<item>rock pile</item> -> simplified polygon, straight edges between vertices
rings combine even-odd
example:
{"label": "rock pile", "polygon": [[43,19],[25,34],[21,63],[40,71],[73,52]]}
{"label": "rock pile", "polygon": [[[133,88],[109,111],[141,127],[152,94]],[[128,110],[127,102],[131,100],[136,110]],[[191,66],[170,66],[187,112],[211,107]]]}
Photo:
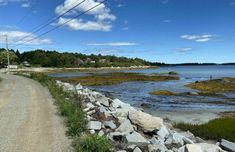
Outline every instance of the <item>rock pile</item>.
{"label": "rock pile", "polygon": [[118,99],[111,99],[105,96],[98,92],[85,88],[79,84],[75,86],[68,83],[63,83],[57,80],[57,84],[63,86],[66,90],[71,91],[75,91],[84,101],[84,110],[87,114],[88,128],[91,134],[97,134],[101,136],[105,136],[112,140],[118,152],[124,152],[128,151],[139,152],[143,151],[154,152],[224,152],[223,149],[234,152],[234,143],[224,140],[220,143],[216,144],[211,144],[207,143],[200,138],[195,136],[189,132],[178,132],[170,128],[165,125],[162,118],[153,116],[144,112],[133,107],[129,104],[123,102]]}

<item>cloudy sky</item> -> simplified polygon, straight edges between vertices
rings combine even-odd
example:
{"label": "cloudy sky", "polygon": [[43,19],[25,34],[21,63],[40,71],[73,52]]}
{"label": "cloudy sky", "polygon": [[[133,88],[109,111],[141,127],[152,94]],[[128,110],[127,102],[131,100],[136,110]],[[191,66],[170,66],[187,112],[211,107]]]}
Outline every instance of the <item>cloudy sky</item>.
{"label": "cloudy sky", "polygon": [[[0,47],[5,47],[4,42],[6,33],[9,36],[10,48],[18,49],[22,52],[32,50],[37,48],[42,49],[77,52],[89,54],[94,53],[94,54],[113,55],[132,57],[139,57],[151,61],[165,62],[169,63],[192,62],[215,62],[219,63],[226,62],[235,62],[235,0],[109,0],[83,15],[79,15],[99,4],[103,0],[0,0]],[[60,25],[64,26],[38,38],[42,34]],[[47,23],[49,24],[37,31],[40,26]],[[65,14],[70,8],[75,8],[71,11]],[[47,22],[54,17],[53,22]]]}

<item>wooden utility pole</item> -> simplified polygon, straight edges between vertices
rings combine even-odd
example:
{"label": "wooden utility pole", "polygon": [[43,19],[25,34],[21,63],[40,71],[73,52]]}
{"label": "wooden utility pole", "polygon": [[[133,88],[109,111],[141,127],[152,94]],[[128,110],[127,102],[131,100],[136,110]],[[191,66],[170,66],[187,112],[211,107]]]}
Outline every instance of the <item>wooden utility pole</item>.
{"label": "wooden utility pole", "polygon": [[8,64],[7,68],[9,68],[10,62],[9,52],[8,45],[8,35],[6,35],[6,43],[7,57]]}

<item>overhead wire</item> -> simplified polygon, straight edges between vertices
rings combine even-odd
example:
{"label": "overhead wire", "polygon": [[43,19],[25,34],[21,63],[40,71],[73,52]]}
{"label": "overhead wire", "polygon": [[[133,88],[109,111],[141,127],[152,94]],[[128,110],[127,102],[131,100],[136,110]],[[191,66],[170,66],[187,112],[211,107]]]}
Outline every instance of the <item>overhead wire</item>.
{"label": "overhead wire", "polygon": [[[58,16],[56,17],[50,18],[38,26],[37,26],[32,30],[28,33],[31,33],[27,35],[21,39],[21,41],[26,39],[27,38],[31,37],[32,35],[40,31],[49,25],[50,25],[56,21],[58,19],[74,9],[86,1],[87,0],[84,0],[80,2],[69,9]],[[78,2],[76,0],[76,2],[72,4],[72,5]]]}
{"label": "overhead wire", "polygon": [[[81,13],[75,16],[63,23],[58,25],[59,26],[56,26],[53,28],[41,34],[40,35],[26,41],[21,42],[24,43],[24,44],[42,37],[43,36],[61,27],[65,25],[75,19],[83,15],[97,7],[106,2],[108,0],[103,0],[102,2],[98,2],[100,3],[96,5]],[[15,46],[23,45],[23,44],[19,44]]]}

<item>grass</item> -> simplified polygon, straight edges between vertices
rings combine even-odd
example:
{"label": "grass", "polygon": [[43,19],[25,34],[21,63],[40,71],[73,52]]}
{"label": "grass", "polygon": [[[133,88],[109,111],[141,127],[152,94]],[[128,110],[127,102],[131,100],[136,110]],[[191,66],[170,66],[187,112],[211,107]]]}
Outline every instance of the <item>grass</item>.
{"label": "grass", "polygon": [[191,88],[194,89],[200,90],[201,92],[214,94],[218,93],[229,92],[235,92],[235,78],[224,78],[222,79],[217,79],[205,81],[197,82],[186,85],[186,86]]}
{"label": "grass", "polygon": [[86,116],[82,109],[83,109],[82,104],[82,99],[77,95],[73,93],[64,91],[63,88],[58,86],[53,78],[41,73],[33,73],[30,75],[30,79],[31,78],[40,82],[40,83],[48,88],[51,94],[55,100],[55,103],[57,106],[61,115],[65,117],[66,123],[67,129],[68,127],[67,134],[67,135],[72,137],[74,140],[73,146],[77,152],[90,152],[94,150],[98,152],[107,152],[112,151],[112,145],[110,141],[105,137],[98,137],[98,135],[91,135],[87,133],[87,123]]}
{"label": "grass", "polygon": [[223,117],[221,118],[220,118],[212,120],[205,124],[197,125],[188,124],[182,123],[175,124],[175,127],[187,131],[189,130],[191,132],[195,135],[203,138],[209,140],[215,140],[220,141],[221,139],[225,139],[235,142],[235,117]]}
{"label": "grass", "polygon": [[171,96],[175,95],[177,94],[167,90],[156,90],[158,91],[154,91],[149,94],[158,95]]}
{"label": "grass", "polygon": [[173,76],[167,76],[161,75],[151,76],[135,73],[134,73],[114,72],[113,73],[95,74],[94,74],[90,76],[79,77],[67,78],[60,78],[58,79],[65,82],[76,83],[80,83],[83,85],[89,86],[108,85],[120,84],[120,83],[132,81],[162,81],[175,80],[179,80],[179,77]]}
{"label": "grass", "polygon": [[110,152],[112,148],[112,144],[111,141],[106,138],[96,135],[91,135],[87,136],[84,136],[76,140],[75,148],[79,151],[92,152]]}

